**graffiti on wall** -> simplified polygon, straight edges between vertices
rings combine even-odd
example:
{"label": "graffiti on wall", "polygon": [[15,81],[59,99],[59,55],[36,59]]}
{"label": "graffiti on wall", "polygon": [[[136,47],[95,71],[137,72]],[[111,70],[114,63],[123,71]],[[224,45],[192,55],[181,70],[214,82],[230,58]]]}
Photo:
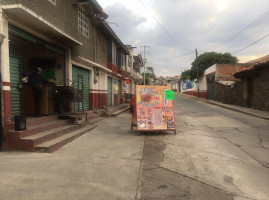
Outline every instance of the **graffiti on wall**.
{"label": "graffiti on wall", "polygon": [[182,89],[185,90],[193,88],[193,81],[191,80],[184,80],[186,81],[182,81]]}

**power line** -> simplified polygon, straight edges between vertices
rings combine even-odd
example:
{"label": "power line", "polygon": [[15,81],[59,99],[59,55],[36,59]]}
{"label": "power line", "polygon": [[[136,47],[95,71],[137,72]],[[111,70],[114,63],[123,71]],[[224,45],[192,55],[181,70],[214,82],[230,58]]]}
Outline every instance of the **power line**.
{"label": "power line", "polygon": [[[257,30],[251,34],[247,36],[250,37],[256,35],[258,34],[256,33],[261,33],[262,30],[266,29],[266,32],[269,25],[268,23],[267,25],[266,25],[260,29],[258,30]],[[239,41],[237,44],[237,46],[244,44],[242,42],[246,41],[246,40],[250,38],[244,38],[240,40]],[[225,47],[226,49],[234,46],[235,44],[233,44],[233,43]],[[224,49],[224,47],[221,48]]]}
{"label": "power line", "polygon": [[201,50],[202,51],[204,51],[214,48],[221,46],[226,43],[227,43],[231,41],[237,37],[248,29],[252,26],[253,26],[257,24],[261,21],[269,14],[269,10],[268,10],[264,13],[258,18],[256,19],[251,23],[237,33],[232,36],[228,38],[224,41],[214,46]]}
{"label": "power line", "polygon": [[159,61],[172,60],[173,59],[180,58],[190,55],[194,54],[193,53],[193,51],[189,52],[188,53],[177,56],[172,57],[168,58],[167,58],[164,60],[156,60]]}
{"label": "power line", "polygon": [[168,34],[170,38],[176,42],[179,46],[188,51],[190,50],[186,48],[175,39],[168,31],[159,21],[151,12],[147,7],[142,1],[143,0],[139,0],[139,1],[145,9],[147,9],[153,18],[164,31]]}
{"label": "power line", "polygon": [[234,52],[231,54],[234,54],[244,50],[250,47],[251,46],[252,46],[257,43],[269,36],[269,34],[266,35],[258,40],[250,44],[245,47]]}

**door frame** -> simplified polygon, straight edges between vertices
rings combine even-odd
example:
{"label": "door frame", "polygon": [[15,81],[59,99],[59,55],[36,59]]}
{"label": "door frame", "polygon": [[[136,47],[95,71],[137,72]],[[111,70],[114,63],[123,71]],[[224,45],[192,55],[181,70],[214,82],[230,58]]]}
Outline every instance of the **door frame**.
{"label": "door frame", "polygon": [[[19,79],[20,79],[19,83],[22,84],[22,57],[17,55],[11,54],[9,56],[9,70],[10,70],[10,59],[11,57],[19,59]],[[20,115],[23,115],[23,109],[22,104],[23,106],[22,99],[22,88],[20,88],[20,98],[19,96],[20,102]],[[11,100],[11,79],[10,81],[10,102]],[[11,111],[11,120],[13,119],[12,110]],[[9,75],[10,77],[10,73],[12,72],[9,71]]]}
{"label": "door frame", "polygon": [[[108,92],[107,90],[108,94],[108,98],[107,96],[108,100],[109,98],[109,89],[112,89],[110,90],[111,92],[111,98],[110,96],[111,105],[109,105],[109,100],[108,101],[107,99],[107,103],[108,108],[109,106],[113,106],[113,78],[109,76],[107,76],[107,84]],[[110,88],[108,87],[109,83],[108,85],[109,82],[110,80],[111,85],[110,83],[111,87]]]}

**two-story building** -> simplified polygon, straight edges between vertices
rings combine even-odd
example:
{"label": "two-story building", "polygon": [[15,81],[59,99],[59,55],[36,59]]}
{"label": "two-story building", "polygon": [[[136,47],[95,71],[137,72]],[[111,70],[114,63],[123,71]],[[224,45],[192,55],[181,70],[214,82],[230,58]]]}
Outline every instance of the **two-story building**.
{"label": "two-story building", "polygon": [[74,88],[80,96],[80,100],[72,105],[65,105],[63,109],[72,110],[76,109],[85,111],[98,109],[123,103],[123,93],[122,86],[125,79],[125,69],[129,52],[118,37],[106,22],[108,15],[101,7],[96,0],[45,0],[39,1],[35,0],[31,1],[27,0],[1,0],[0,15],[1,57],[0,65],[2,78],[1,80],[2,90],[2,124],[4,132],[12,126],[15,115],[25,114],[30,116],[34,114],[34,100],[31,87],[26,83],[30,73],[34,71],[36,67],[42,67],[44,76],[51,82],[44,87],[44,92],[41,111],[43,115],[53,115],[61,111],[57,105],[59,100],[57,93],[62,88]]}
{"label": "two-story building", "polygon": [[141,54],[135,55],[133,49],[137,47],[133,47],[130,45],[125,45],[128,50],[130,53],[131,54],[127,57],[126,74],[126,79],[124,83],[124,89],[125,97],[125,101],[129,102],[131,98],[134,94],[135,90],[135,85],[142,83],[141,68],[142,66],[143,68],[143,62]]}

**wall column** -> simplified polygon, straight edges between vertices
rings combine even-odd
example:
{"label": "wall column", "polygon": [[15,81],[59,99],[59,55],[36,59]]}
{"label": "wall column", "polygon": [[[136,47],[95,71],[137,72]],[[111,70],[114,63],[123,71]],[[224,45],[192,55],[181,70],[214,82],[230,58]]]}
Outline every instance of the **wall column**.
{"label": "wall column", "polygon": [[10,79],[9,60],[9,46],[8,27],[8,22],[2,9],[0,11],[0,34],[2,34],[5,38],[1,46],[1,69],[3,92],[3,103],[2,107],[3,113],[3,117],[4,125],[11,123],[11,105],[10,86]]}

